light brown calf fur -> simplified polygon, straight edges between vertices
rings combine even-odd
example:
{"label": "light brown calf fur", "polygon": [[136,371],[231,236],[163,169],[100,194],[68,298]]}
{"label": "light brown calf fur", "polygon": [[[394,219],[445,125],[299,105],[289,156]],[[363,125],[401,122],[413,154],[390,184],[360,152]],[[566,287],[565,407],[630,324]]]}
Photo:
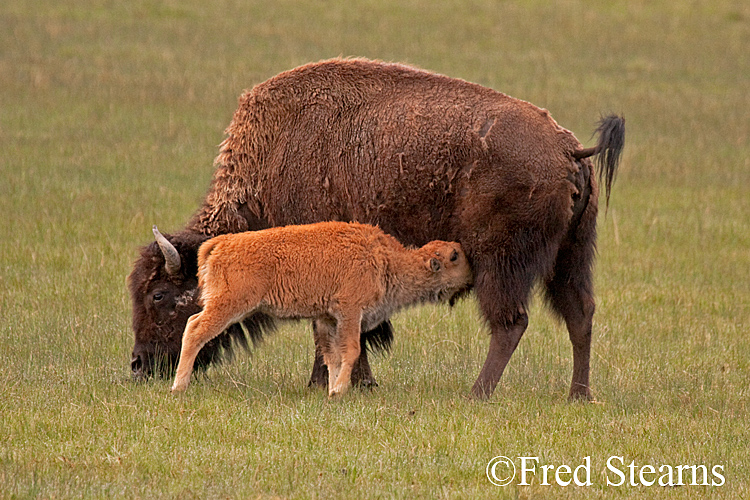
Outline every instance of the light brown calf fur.
{"label": "light brown calf fur", "polygon": [[252,232],[222,235],[207,241],[200,247],[198,255],[200,299],[204,310],[189,318],[182,340],[182,347],[172,392],[182,392],[188,386],[196,356],[202,347],[232,324],[258,311],[279,318],[314,318],[322,325],[315,340],[322,344],[325,362],[329,369],[329,396],[343,394],[349,389],[352,367],[360,353],[360,332],[369,330],[387,320],[397,309],[424,302],[448,301],[472,284],[472,273],[460,243],[432,241],[420,248],[408,249],[376,227],[355,223],[323,222],[317,224],[282,227]]}

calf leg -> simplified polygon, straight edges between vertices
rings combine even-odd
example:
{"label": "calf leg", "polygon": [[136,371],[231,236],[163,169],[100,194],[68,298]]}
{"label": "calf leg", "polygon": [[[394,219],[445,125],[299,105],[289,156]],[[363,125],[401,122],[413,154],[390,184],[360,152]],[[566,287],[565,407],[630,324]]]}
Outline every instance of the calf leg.
{"label": "calf leg", "polygon": [[315,319],[312,324],[313,326],[313,332],[315,352],[314,362],[310,379],[307,387],[326,387],[329,381],[329,371],[325,361],[325,353],[332,334],[331,328],[329,324],[323,320]]}
{"label": "calf leg", "polygon": [[[319,359],[323,369],[318,372],[322,380],[315,385],[323,387],[327,385],[331,387],[337,376],[340,369],[340,353],[336,348],[336,323],[332,318],[324,317],[320,317],[313,320],[313,327],[316,358],[316,365]],[[312,379],[309,385],[312,385]]]}
{"label": "calf leg", "polygon": [[337,333],[335,350],[340,354],[340,369],[336,376],[329,379],[333,384],[329,383],[329,397],[346,394],[350,386],[350,380],[353,367],[359,357],[361,349],[360,342],[361,313],[355,314],[343,314],[337,323]]}
{"label": "calf leg", "polygon": [[[315,341],[315,357],[311,375],[309,380],[308,387],[326,387],[328,383],[329,375],[328,369],[324,361],[323,348],[318,339],[330,335],[334,335],[335,325],[330,325],[319,320],[313,320],[313,330]],[[365,333],[361,336],[361,345],[359,357],[353,367],[351,375],[351,385],[365,387],[378,387],[369,363],[367,349],[364,347],[365,339],[368,335],[381,335],[382,325],[377,327],[373,330]]]}
{"label": "calf leg", "polygon": [[310,379],[308,383],[308,387],[327,387],[329,375],[328,369],[325,363],[323,353],[317,344],[315,346],[315,356]]}
{"label": "calf leg", "polygon": [[334,387],[341,371],[341,352],[336,346],[330,346],[328,351],[324,352],[324,360],[327,367],[329,375],[328,382],[328,388]]}
{"label": "calf leg", "polygon": [[190,380],[195,360],[201,348],[208,342],[220,334],[227,326],[227,321],[218,315],[213,314],[205,309],[204,310],[190,317],[187,323],[185,331],[183,335],[181,351],[174,382],[172,388],[172,392],[182,392],[186,390]]}

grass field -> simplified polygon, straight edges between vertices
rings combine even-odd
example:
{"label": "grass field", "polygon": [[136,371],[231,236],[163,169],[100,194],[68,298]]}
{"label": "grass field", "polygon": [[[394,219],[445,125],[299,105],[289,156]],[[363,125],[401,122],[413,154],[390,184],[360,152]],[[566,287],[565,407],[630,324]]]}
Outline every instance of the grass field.
{"label": "grass field", "polygon": [[[750,498],[750,159],[750,8],[745,1],[685,1],[440,1],[262,2],[7,0],[0,6],[0,301],[0,498],[705,498]],[[136,385],[129,380],[130,306],[125,284],[139,245],[149,242],[154,222],[165,232],[181,228],[197,207],[209,183],[213,160],[242,90],[295,65],[340,55],[401,61],[486,85],[542,106],[587,144],[600,112],[616,111],[627,117],[626,151],[608,212],[599,218],[598,300],[592,361],[593,404],[566,403],[573,357],[567,335],[536,300],[529,328],[491,401],[477,402],[467,397],[486,354],[488,339],[473,297],[454,308],[426,307],[397,316],[394,352],[373,361],[380,387],[330,403],[323,392],[305,388],[313,358],[309,325],[289,324],[253,354],[211,371],[183,397],[171,397],[168,379]],[[710,485],[712,467],[719,465],[724,485],[644,486],[637,473],[644,466],[707,465]],[[531,485],[493,486],[485,475],[489,460],[499,455],[540,457]],[[577,467],[590,456],[591,486],[542,485],[541,465]],[[622,471],[634,460],[638,487],[623,483],[605,464],[610,457],[623,457]]]}

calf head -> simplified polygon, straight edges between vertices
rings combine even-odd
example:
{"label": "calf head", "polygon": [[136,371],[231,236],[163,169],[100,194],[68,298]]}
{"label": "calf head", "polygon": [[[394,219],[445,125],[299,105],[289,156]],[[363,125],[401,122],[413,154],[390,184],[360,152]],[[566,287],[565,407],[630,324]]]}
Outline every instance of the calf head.
{"label": "calf head", "polygon": [[473,283],[473,272],[466,256],[460,244],[456,242],[448,242],[436,240],[428,243],[418,250],[424,260],[424,265],[430,274],[429,280],[432,292],[431,301],[440,302],[449,301],[451,305],[461,296],[468,293]]}

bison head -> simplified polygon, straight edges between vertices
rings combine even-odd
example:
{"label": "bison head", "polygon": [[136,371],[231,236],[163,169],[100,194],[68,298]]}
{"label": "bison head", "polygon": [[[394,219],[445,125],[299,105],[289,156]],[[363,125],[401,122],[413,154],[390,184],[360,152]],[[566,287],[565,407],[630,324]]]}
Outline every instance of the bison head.
{"label": "bison head", "polygon": [[[132,376],[136,379],[146,379],[153,375],[170,378],[174,373],[179,357],[183,332],[189,317],[200,311],[197,272],[197,255],[199,247],[209,237],[189,230],[172,235],[161,235],[154,225],[155,241],[142,249],[128,280],[133,310],[133,326],[135,341],[131,359]],[[248,339],[254,344],[261,340],[263,334],[272,331],[275,326],[272,318],[259,312],[232,326],[223,333],[206,344],[201,350],[195,362],[195,369],[200,370],[224,358],[230,358],[236,345],[248,349]]]}
{"label": "bison head", "polygon": [[131,361],[132,374],[135,378],[143,379],[155,374],[159,376],[170,376],[179,357],[182,334],[189,317],[201,310],[197,302],[197,252],[201,243],[206,240],[205,236],[190,231],[164,237],[154,226],[155,241],[142,249],[128,280],[133,309],[133,326],[135,341]]}

